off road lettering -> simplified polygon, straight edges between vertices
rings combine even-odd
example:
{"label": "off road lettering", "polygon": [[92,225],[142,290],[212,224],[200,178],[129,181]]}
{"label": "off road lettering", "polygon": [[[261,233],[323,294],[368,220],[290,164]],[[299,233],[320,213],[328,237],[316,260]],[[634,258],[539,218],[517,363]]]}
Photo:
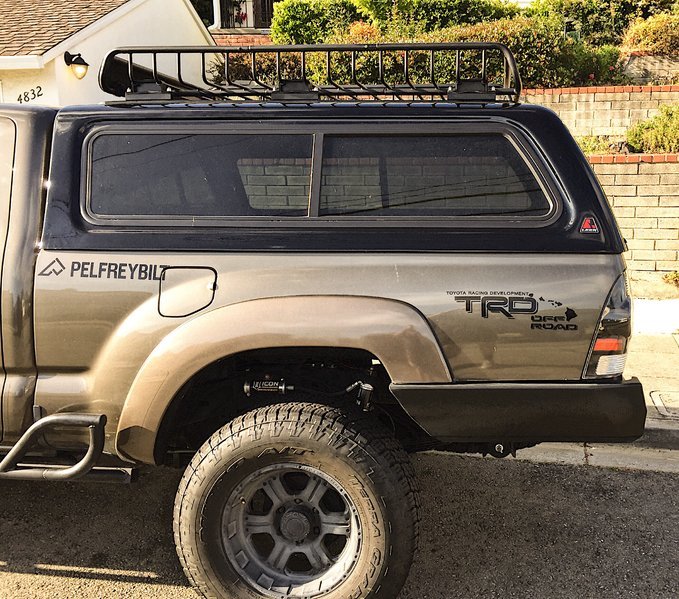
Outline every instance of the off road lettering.
{"label": "off road lettering", "polygon": [[71,263],[70,276],[74,278],[110,279],[125,280],[144,280],[159,281],[163,270],[169,265],[140,264],[126,263],[96,262],[87,262],[75,261]]}
{"label": "off road lettering", "polygon": [[531,317],[531,329],[538,330],[554,330],[573,331],[578,329],[577,324],[566,322],[575,316],[568,318],[565,316],[545,316],[535,315]]}
{"label": "off road lettering", "polygon": [[498,313],[503,315],[508,318],[513,319],[515,314],[534,314],[538,312],[538,303],[534,298],[525,296],[517,296],[470,295],[466,296],[455,296],[455,301],[460,302],[465,304],[466,313],[473,313],[477,304],[480,308],[481,316],[487,319],[490,313]]}

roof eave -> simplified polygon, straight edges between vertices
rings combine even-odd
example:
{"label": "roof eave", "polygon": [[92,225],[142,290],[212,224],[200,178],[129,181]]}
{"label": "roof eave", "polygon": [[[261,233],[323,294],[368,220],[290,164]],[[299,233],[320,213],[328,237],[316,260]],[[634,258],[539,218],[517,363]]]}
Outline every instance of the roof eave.
{"label": "roof eave", "polygon": [[135,9],[148,0],[129,0],[129,1],[114,9],[73,34],[46,51],[43,55],[44,62],[47,63],[63,54],[66,51],[71,49],[81,43],[123,16],[125,14]]}
{"label": "roof eave", "polygon": [[[149,0],[127,0],[129,1],[113,10],[45,52],[43,56],[45,64],[49,62],[106,27],[111,23],[119,19],[124,15],[148,1]],[[190,13],[192,17],[201,30],[209,45],[215,45],[214,41],[188,0],[182,0],[190,9]]]}
{"label": "roof eave", "polygon": [[44,56],[38,55],[20,55],[18,56],[0,56],[0,70],[16,70],[39,69],[44,68],[45,64]]}
{"label": "roof eave", "polygon": [[[116,8],[60,42],[40,55],[4,56],[0,56],[0,70],[41,69],[52,60],[64,54],[65,51],[70,50],[99,31],[129,12],[148,1],[149,0],[131,0]],[[200,28],[207,45],[215,45],[214,41],[202,22],[189,0],[183,0],[196,25]]]}

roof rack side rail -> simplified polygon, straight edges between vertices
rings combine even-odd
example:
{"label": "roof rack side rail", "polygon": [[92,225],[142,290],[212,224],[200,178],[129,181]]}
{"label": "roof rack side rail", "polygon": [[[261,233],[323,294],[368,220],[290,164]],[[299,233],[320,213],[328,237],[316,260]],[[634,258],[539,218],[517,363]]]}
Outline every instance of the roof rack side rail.
{"label": "roof rack side rail", "polygon": [[107,55],[102,65],[99,80],[102,91],[123,99],[127,103],[147,103],[177,101],[209,102],[264,101],[307,102],[311,101],[368,100],[444,101],[480,104],[495,103],[514,104],[519,102],[522,84],[515,58],[505,44],[486,42],[460,42],[456,43],[400,43],[345,45],[285,45],[226,47],[130,47],[114,50]]}

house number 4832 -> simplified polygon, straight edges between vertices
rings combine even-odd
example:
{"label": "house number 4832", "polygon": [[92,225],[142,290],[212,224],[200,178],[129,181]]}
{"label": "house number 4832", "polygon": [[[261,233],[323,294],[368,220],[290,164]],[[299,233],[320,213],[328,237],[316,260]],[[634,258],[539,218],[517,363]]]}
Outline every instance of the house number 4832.
{"label": "house number 4832", "polygon": [[38,98],[43,96],[43,91],[41,86],[37,86],[34,88],[32,88],[19,94],[18,99],[17,99],[19,103],[27,103],[37,99]]}

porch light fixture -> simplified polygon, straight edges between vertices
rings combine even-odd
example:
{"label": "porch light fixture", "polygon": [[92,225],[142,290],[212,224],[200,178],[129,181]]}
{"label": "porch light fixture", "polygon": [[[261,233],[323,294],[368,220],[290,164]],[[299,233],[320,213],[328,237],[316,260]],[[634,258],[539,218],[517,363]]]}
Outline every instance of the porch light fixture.
{"label": "porch light fixture", "polygon": [[65,64],[70,67],[74,75],[77,79],[82,80],[86,75],[88,71],[89,65],[82,57],[80,53],[74,54],[65,51],[64,58]]}

